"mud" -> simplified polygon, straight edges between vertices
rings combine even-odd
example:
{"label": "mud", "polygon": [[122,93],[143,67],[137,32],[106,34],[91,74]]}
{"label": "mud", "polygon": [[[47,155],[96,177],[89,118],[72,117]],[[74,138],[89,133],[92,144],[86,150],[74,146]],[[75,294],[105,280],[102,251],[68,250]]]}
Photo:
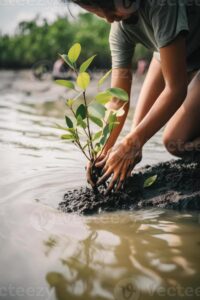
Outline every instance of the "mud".
{"label": "mud", "polygon": [[[68,191],[64,196],[64,200],[60,203],[59,208],[61,210],[68,213],[91,214],[103,212],[109,212],[119,210],[127,210],[142,209],[148,207],[155,207],[182,210],[200,210],[200,153],[193,153],[182,159],[169,161],[151,166],[146,166],[135,171],[133,175],[127,181],[124,187],[123,191],[110,193],[108,196],[104,196],[105,188],[100,186],[100,194],[96,195],[94,194],[93,190],[86,187],[82,187],[79,189]],[[144,183],[146,179],[157,174],[157,180],[149,187],[144,188]]]}

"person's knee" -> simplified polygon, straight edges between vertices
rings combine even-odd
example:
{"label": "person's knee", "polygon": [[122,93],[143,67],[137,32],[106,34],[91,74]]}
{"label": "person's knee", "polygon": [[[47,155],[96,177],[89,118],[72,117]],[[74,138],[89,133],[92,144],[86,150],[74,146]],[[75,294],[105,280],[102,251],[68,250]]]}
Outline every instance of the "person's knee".
{"label": "person's knee", "polygon": [[163,143],[167,151],[171,154],[175,156],[181,156],[181,154],[183,150],[184,146],[184,142],[180,140],[173,138],[170,134],[166,134],[166,132],[163,136]]}

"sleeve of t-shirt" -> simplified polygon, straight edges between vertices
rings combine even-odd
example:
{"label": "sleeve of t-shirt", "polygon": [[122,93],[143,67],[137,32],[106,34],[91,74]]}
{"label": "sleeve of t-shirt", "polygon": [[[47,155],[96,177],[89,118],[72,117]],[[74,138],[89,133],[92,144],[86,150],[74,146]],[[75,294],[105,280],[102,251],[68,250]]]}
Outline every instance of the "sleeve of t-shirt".
{"label": "sleeve of t-shirt", "polygon": [[123,68],[128,67],[131,65],[135,47],[135,43],[130,41],[127,36],[122,24],[119,22],[116,22],[112,23],[109,37],[109,41],[111,53],[112,61],[112,68]]}
{"label": "sleeve of t-shirt", "polygon": [[155,39],[157,43],[158,48],[164,47],[171,43],[180,33],[184,34],[184,35],[188,33],[189,29],[186,7],[183,0],[169,1],[165,0],[161,1],[155,0],[151,0],[151,7],[149,10],[150,21],[152,25],[154,33]]}

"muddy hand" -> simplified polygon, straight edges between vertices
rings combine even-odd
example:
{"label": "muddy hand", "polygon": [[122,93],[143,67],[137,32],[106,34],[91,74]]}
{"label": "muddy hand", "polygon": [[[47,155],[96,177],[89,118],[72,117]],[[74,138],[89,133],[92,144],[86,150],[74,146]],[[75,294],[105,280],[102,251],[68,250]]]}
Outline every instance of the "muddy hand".
{"label": "muddy hand", "polygon": [[86,167],[86,173],[87,181],[92,187],[93,189],[95,187],[95,183],[93,182],[92,175],[92,164],[93,166],[92,162],[88,162],[87,166]]}
{"label": "muddy hand", "polygon": [[122,186],[124,183],[126,179],[131,173],[131,172],[135,166],[141,159],[141,153],[142,149],[138,149],[137,145],[127,143],[125,139],[123,142],[116,147],[113,148],[113,149],[101,163],[101,165],[103,168],[103,176],[98,180],[97,185],[101,185],[102,184],[112,176],[112,177],[107,190],[106,193],[107,194],[114,190],[118,191]]}
{"label": "muddy hand", "polygon": [[102,167],[101,168],[103,160],[104,162],[105,156],[106,155],[101,155],[98,159],[97,157],[96,163],[88,162],[87,166],[86,167],[86,173],[87,181],[92,187],[93,189],[96,185],[96,182],[101,175]]}

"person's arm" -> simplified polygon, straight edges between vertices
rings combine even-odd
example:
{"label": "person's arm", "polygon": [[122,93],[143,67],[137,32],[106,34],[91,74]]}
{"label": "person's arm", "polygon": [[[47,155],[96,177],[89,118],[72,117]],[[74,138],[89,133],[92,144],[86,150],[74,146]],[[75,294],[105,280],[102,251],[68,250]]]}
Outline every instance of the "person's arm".
{"label": "person's arm", "polygon": [[135,165],[137,157],[143,146],[159,129],[163,127],[166,123],[173,115],[181,105],[185,98],[187,93],[187,80],[186,57],[186,52],[185,39],[181,36],[179,36],[169,45],[160,49],[162,71],[165,83],[165,87],[164,89],[149,111],[139,124],[125,137],[120,145],[109,154],[99,166],[103,167],[104,174],[98,181],[99,186],[104,182],[113,174],[112,180],[110,182],[107,192],[111,191],[116,184],[118,189],[121,187],[127,175]]}
{"label": "person's arm", "polygon": [[161,66],[164,79],[165,83],[165,88],[141,122],[137,125],[127,137],[128,143],[132,143],[135,140],[136,136],[141,147],[160,129],[162,128],[173,115],[181,105],[185,98],[187,93],[187,80],[186,57],[186,52],[185,39],[183,36],[179,36],[169,45],[160,49],[161,61]]}
{"label": "person's arm", "polygon": [[143,119],[149,111],[161,93],[164,89],[165,86],[160,61],[153,57],[151,62],[142,87],[137,103],[134,114],[133,122],[132,126],[132,130],[134,130],[139,124]]}
{"label": "person's arm", "polygon": [[[113,109],[117,110],[124,105],[124,108],[125,114],[117,119],[117,120],[120,124],[116,127],[113,130],[107,142],[103,152],[104,156],[108,151],[115,143],[123,127],[129,110],[130,104],[130,100],[125,104],[124,101],[122,101],[116,98],[113,98],[107,105],[108,110],[109,109]],[[112,70],[111,85],[112,89],[113,88],[115,87],[124,89],[128,94],[130,99],[132,80],[132,72],[131,67],[128,68],[117,68]]]}
{"label": "person's arm", "polygon": [[[113,98],[107,105],[108,110],[109,109],[113,109],[117,110],[119,109],[124,105],[124,112],[125,110],[125,112],[123,116],[116,118],[119,123],[113,130],[102,152],[98,158],[97,162],[101,162],[115,143],[124,125],[129,109],[130,104],[130,100],[125,104],[125,106],[124,102],[116,98]],[[124,68],[115,68],[112,70],[111,83],[111,87],[113,88],[115,87],[124,89],[128,94],[130,99],[132,80],[132,74],[131,65],[130,67]],[[94,187],[94,181],[93,183],[91,172],[92,164],[90,161],[87,166],[87,170],[86,172],[88,184],[89,182],[92,187]]]}

